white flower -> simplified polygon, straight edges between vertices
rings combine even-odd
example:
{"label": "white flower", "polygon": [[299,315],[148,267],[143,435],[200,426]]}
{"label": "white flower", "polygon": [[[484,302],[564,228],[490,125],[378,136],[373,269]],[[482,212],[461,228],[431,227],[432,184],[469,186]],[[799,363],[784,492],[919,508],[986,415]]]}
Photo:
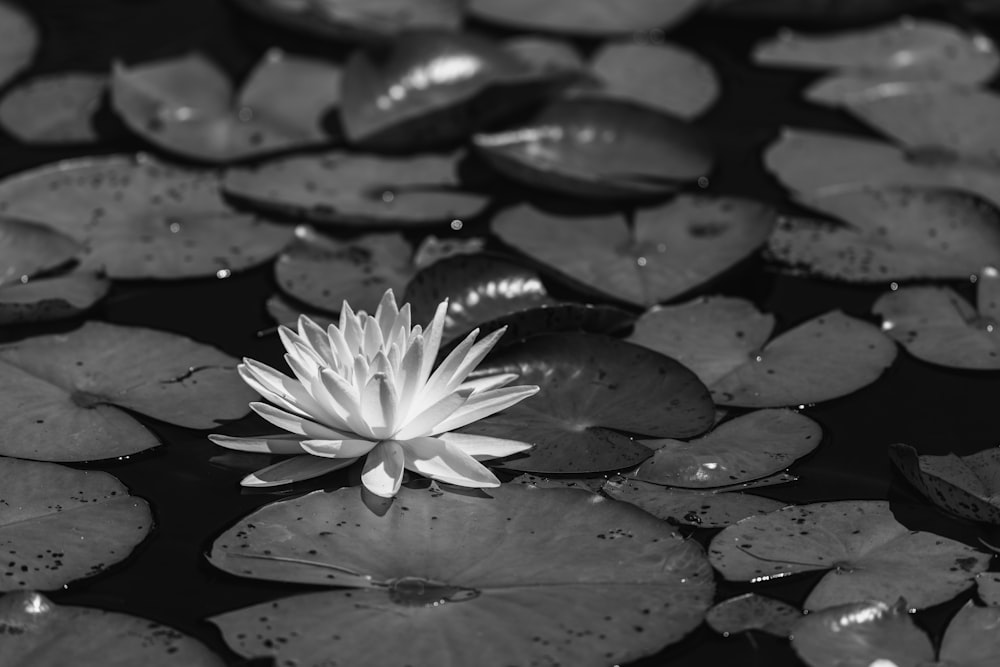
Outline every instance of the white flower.
{"label": "white flower", "polygon": [[283,326],[279,330],[293,378],[250,358],[238,367],[242,379],[271,403],[253,402],[249,405],[259,416],[288,433],[250,438],[210,435],[214,443],[235,450],[298,455],[251,474],[241,482],[246,486],[275,486],[316,476],[344,467],[362,456],[366,457],[362,478],[364,486],[377,496],[390,497],[398,492],[404,468],[447,483],[480,488],[499,486],[499,480],[479,460],[506,456],[530,449],[529,443],[449,432],[498,412],[538,392],[538,386],[506,386],[518,376],[504,373],[467,381],[467,377],[493,347],[505,329],[497,330],[476,343],[477,330],[471,332],[435,370],[448,303],[441,303],[426,330],[411,325],[409,303],[398,309],[392,290],[387,290],[373,317],[362,311],[355,314],[345,301],[338,326],[330,325],[326,331],[305,316],[299,318],[297,333]]}

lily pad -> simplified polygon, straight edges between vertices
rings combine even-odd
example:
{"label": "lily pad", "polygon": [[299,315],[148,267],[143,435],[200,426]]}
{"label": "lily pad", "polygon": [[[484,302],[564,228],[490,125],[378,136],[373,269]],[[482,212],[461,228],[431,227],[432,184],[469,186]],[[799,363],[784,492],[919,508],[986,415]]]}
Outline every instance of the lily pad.
{"label": "lily pad", "polygon": [[0,325],[7,325],[34,322],[52,321],[77,315],[89,309],[105,296],[110,288],[110,282],[100,277],[84,273],[74,272],[60,276],[32,280],[26,283],[16,283],[8,285],[0,285]]}
{"label": "lily pad", "polygon": [[813,611],[847,603],[869,600],[895,600],[902,596],[914,607],[923,608],[949,600],[973,584],[975,576],[989,565],[990,556],[958,542],[926,532],[909,530],[894,518],[887,501],[839,501],[787,507],[770,513],[751,517],[725,529],[713,539],[709,551],[711,563],[727,579],[737,581],[765,581],[802,572],[829,570],[805,601],[804,609]]}
{"label": "lily pad", "polygon": [[34,56],[39,44],[39,36],[37,28],[25,12],[16,5],[8,2],[0,2],[0,87],[15,76],[29,64]]}
{"label": "lily pad", "polygon": [[791,633],[793,625],[804,616],[801,611],[789,604],[776,599],[751,593],[747,593],[718,603],[707,612],[706,621],[713,630],[726,636],[751,630],[758,630],[778,637],[787,638]]}
{"label": "lily pad", "polygon": [[0,285],[15,282],[19,282],[38,273],[54,269],[69,263],[85,251],[82,245],[64,234],[43,225],[0,216]]}
{"label": "lily pad", "polygon": [[634,304],[647,306],[679,296],[714,278],[750,255],[765,242],[777,215],[769,207],[749,200],[681,195],[662,206],[638,210],[630,227],[622,216],[565,217],[547,213],[525,205],[504,210],[493,220],[492,231],[504,242],[551,269],[556,275],[586,286],[589,290]]}
{"label": "lily pad", "polygon": [[990,448],[965,457],[952,454],[942,456],[920,455],[913,447],[903,444],[894,444],[889,446],[889,457],[896,468],[913,486],[936,505],[955,515],[968,519],[1000,525],[1000,449]]}
{"label": "lily pad", "polygon": [[23,142],[31,144],[67,144],[96,142],[98,136],[92,124],[92,118],[100,106],[107,87],[107,77],[102,74],[74,72],[39,77],[26,81],[7,92],[0,103],[0,122],[6,132]]}
{"label": "lily pad", "polygon": [[677,487],[702,489],[726,486],[768,476],[782,470],[817,447],[822,437],[822,429],[816,422],[801,414],[788,410],[758,410],[721,423],[705,435],[687,442],[675,440],[641,441],[647,446],[655,450],[654,455],[639,466],[633,476],[639,480]]}
{"label": "lily pad", "polygon": [[[127,489],[114,476],[98,471],[80,471],[54,464],[0,458],[0,546],[4,554],[4,562],[0,569],[0,591],[35,589],[52,590],[78,579],[95,575],[127,557],[149,532],[153,522],[148,503],[130,496]],[[10,638],[4,638],[5,648]]]}
{"label": "lily pad", "polygon": [[0,215],[44,224],[72,238],[87,248],[81,259],[81,269],[115,278],[158,278],[165,279],[213,276],[219,272],[245,269],[270,259],[291,239],[291,230],[264,223],[256,218],[229,208],[221,197],[217,175],[209,172],[194,171],[168,166],[141,155],[137,157],[116,156],[68,160],[24,172],[0,181]]}
{"label": "lily pad", "polygon": [[37,592],[17,592],[0,597],[0,631],[4,636],[4,659],[8,667],[57,667],[68,663],[78,667],[129,667],[139,664],[149,667],[189,666],[194,667],[222,667],[225,663],[201,644],[173,629],[148,620],[125,614],[83,607],[57,605]]}
{"label": "lily pad", "polygon": [[571,43],[563,40],[535,35],[527,34],[512,37],[502,42],[503,47],[535,69],[543,71],[548,70],[566,71],[582,73],[586,66],[583,58]]}
{"label": "lily pad", "polygon": [[634,508],[581,491],[505,485],[482,497],[403,488],[383,517],[373,514],[363,503],[357,489],[348,488],[270,504],[246,518],[216,540],[209,559],[218,567],[240,576],[355,588],[295,596],[213,617],[230,646],[243,656],[274,656],[278,662],[321,662],[334,656],[363,655],[375,665],[472,664],[487,666],[549,662],[588,666],[624,662],[652,654],[696,628],[710,604],[714,586],[710,569],[699,546],[676,536],[667,525]]}
{"label": "lily pad", "polygon": [[600,493],[606,482],[605,477],[543,477],[536,475],[524,473],[510,480],[509,484],[517,484],[544,489],[573,489],[584,490],[596,494]]}
{"label": "lily pad", "polygon": [[618,99],[578,96],[553,102],[528,122],[501,131],[478,134],[473,138],[474,145],[487,162],[503,174],[524,184],[586,198],[632,198],[666,194],[676,190],[683,183],[707,175],[712,165],[711,149],[697,129],[675,118],[628,101]]}
{"label": "lily pad", "polygon": [[111,93],[112,106],[129,128],[153,144],[186,157],[212,162],[224,162],[284,150],[325,143],[331,140],[322,125],[323,115],[340,102],[340,69],[328,62],[289,55],[272,48],[255,68],[237,96],[226,75],[202,55],[196,54],[129,67],[117,63],[112,72]]}
{"label": "lily pad", "polygon": [[328,153],[303,155],[276,160],[254,167],[227,170],[224,183],[226,193],[265,209],[301,217],[314,223],[364,227],[427,225],[477,216],[489,202],[485,195],[462,190],[456,168],[463,154],[440,155],[436,154],[390,157],[336,151]]}
{"label": "lily pad", "polygon": [[928,0],[702,0],[708,10],[728,16],[777,21],[813,22],[824,27],[837,23],[850,24],[892,17],[928,4]]}
{"label": "lily pad", "polygon": [[248,403],[257,396],[240,380],[235,369],[237,360],[209,346],[167,332],[90,322],[70,333],[42,336],[0,346],[0,369],[5,380],[0,386],[0,454],[41,460],[60,461],[84,461],[129,455],[158,445],[157,438],[120,408],[189,428],[206,429],[248,413]]}
{"label": "lily pad", "polygon": [[[280,294],[274,294],[268,298],[265,304],[265,309],[270,317],[279,325],[295,328],[301,315],[306,315],[325,330],[330,324],[337,324],[337,320],[332,313],[324,313],[302,308],[297,304],[292,302]],[[277,329],[270,329],[269,333],[274,333]],[[264,335],[262,331],[257,335]]]}
{"label": "lily pad", "polygon": [[994,607],[1000,607],[1000,573],[994,572],[983,572],[977,575],[976,583],[978,596],[986,605]]}
{"label": "lily pad", "polygon": [[620,431],[654,437],[690,437],[709,429],[714,419],[714,408],[706,390],[694,374],[674,360],[638,346],[603,336],[581,333],[539,334],[502,350],[475,372],[479,374],[518,373],[520,383],[540,385],[541,391],[530,399],[460,430],[468,433],[512,439],[535,444],[524,456],[504,460],[502,467],[521,471],[541,473],[593,473],[632,467],[648,457],[652,451]]}
{"label": "lily pad", "polygon": [[531,0],[470,0],[468,10],[475,18],[509,27],[533,31],[542,31],[594,37],[599,37],[626,34],[636,31],[667,27],[683,20],[700,5],[699,0],[620,0],[614,3],[609,3],[602,0],[552,0],[542,3]]}
{"label": "lily pad", "polygon": [[995,331],[1000,315],[1000,274],[996,269],[988,268],[980,273],[977,281],[978,295],[978,310],[949,287],[905,287],[885,294],[873,304],[873,312],[883,318],[882,330],[903,345],[914,356],[924,361],[948,367],[972,370],[1000,370],[1000,333]]}

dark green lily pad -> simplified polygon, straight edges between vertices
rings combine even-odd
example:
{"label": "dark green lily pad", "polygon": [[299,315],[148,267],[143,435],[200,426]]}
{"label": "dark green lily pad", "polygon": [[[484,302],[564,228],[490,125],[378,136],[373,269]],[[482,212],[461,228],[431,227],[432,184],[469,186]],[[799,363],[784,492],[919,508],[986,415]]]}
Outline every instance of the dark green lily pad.
{"label": "dark green lily pad", "polygon": [[986,605],[994,607],[1000,607],[1000,573],[996,572],[983,572],[977,575],[976,583],[978,596]]}
{"label": "dark green lily pad", "polygon": [[107,76],[103,74],[73,72],[33,78],[11,89],[0,102],[0,123],[6,132],[23,142],[31,144],[71,144],[96,142],[98,136],[92,124],[92,118],[100,106],[107,87]]}
{"label": "dark green lily pad", "polygon": [[64,234],[43,225],[0,216],[0,285],[21,281],[38,273],[57,268],[68,263],[84,252],[84,246]]}
{"label": "dark green lily pad", "polygon": [[543,71],[547,70],[566,71],[578,73],[582,73],[586,67],[583,58],[572,43],[559,39],[529,34],[513,36],[501,43],[503,47],[534,68]]}
{"label": "dark green lily pad", "polygon": [[48,590],[58,589],[72,581],[97,574],[127,557],[149,532],[153,522],[148,503],[130,496],[127,489],[114,476],[98,471],[80,471],[55,464],[0,458],[0,543],[4,556],[0,571],[0,591],[39,589]]}
{"label": "dark green lily pad", "polygon": [[59,276],[32,280],[26,283],[15,283],[8,285],[0,285],[0,325],[5,325],[59,320],[77,315],[89,309],[104,297],[110,288],[110,281],[90,274],[75,272]]}
{"label": "dark green lily pad", "polygon": [[817,447],[822,439],[822,429],[816,422],[801,414],[788,410],[758,410],[721,423],[705,435],[687,442],[676,440],[641,441],[656,451],[654,455],[640,465],[634,474],[635,479],[671,486],[702,489],[726,486],[768,476],[782,470]]}
{"label": "dark green lily pad", "polygon": [[460,430],[465,432],[531,442],[535,446],[523,456],[504,460],[502,467],[536,473],[593,473],[632,467],[648,457],[652,451],[620,431],[655,437],[690,437],[709,429],[714,419],[714,408],[706,390],[694,374],[677,362],[647,349],[607,337],[581,333],[535,335],[492,356],[477,374],[518,373],[520,383],[540,385],[541,391],[530,399]]}
{"label": "dark green lily pad", "polygon": [[709,551],[712,565],[728,580],[759,582],[803,572],[829,570],[805,601],[804,609],[813,611],[847,603],[869,600],[895,600],[902,596],[915,608],[928,607],[950,599],[973,584],[976,575],[988,567],[990,556],[958,542],[923,531],[912,531],[895,520],[887,501],[855,501],[851,500],[788,507],[769,513],[751,517],[725,529],[713,539]]}
{"label": "dark green lily pad", "polygon": [[216,540],[209,558],[214,565],[239,576],[351,588],[292,597],[212,617],[231,647],[243,656],[274,656],[278,662],[316,663],[346,655],[363,655],[375,665],[468,663],[487,666],[549,662],[592,666],[629,661],[655,652],[696,628],[710,603],[714,587],[711,573],[700,547],[673,534],[667,525],[634,508],[581,491],[505,485],[482,496],[403,488],[383,517],[367,509],[356,487],[312,494],[272,504],[247,517]]}
{"label": "dark green lily pad", "polygon": [[184,337],[155,330],[91,322],[70,333],[36,337],[0,346],[0,370],[5,381],[0,384],[0,454],[41,460],[62,461],[85,461],[129,455],[158,445],[155,436],[119,408],[126,409],[187,428],[208,429],[224,421],[244,416],[256,395],[239,378],[235,368],[237,360],[215,349]]}
{"label": "dark green lily pad", "polygon": [[222,667],[225,663],[201,644],[173,629],[148,620],[125,614],[90,608],[58,605],[37,592],[17,592],[0,597],[0,631],[3,635],[5,665],[12,667],[55,667],[68,664],[78,667],[130,667],[140,664],[146,667]]}
{"label": "dark green lily pad", "polygon": [[111,105],[130,129],[155,145],[187,157],[212,162],[224,162],[294,148],[326,143],[331,139],[322,126],[323,115],[340,102],[340,70],[335,65],[322,61],[287,55],[278,49],[272,49],[262,58],[237,96],[225,74],[202,55],[194,54],[128,67],[117,63],[111,75]]}
{"label": "dark green lily pad", "polygon": [[509,27],[533,31],[542,31],[594,37],[617,35],[670,26],[684,19],[699,6],[698,0],[620,0],[611,4],[600,0],[551,0],[541,3],[530,0],[470,0],[467,10],[478,19]]}
{"label": "dark green lily pad", "polygon": [[802,612],[791,605],[776,599],[751,593],[742,595],[722,601],[711,608],[707,613],[706,621],[712,629],[725,636],[753,630],[757,630],[786,639],[791,633],[793,625],[803,617]]}
{"label": "dark green lily pad", "polygon": [[489,202],[484,195],[462,190],[457,173],[457,165],[462,156],[461,152],[448,155],[433,154],[392,157],[338,152],[297,156],[271,161],[256,167],[229,169],[223,186],[227,194],[252,203],[262,208],[300,217],[315,223],[362,227],[428,225],[477,216]]}
{"label": "dark green lily pad", "polygon": [[750,255],[766,241],[777,216],[771,208],[749,200],[681,195],[662,206],[638,210],[631,226],[620,216],[567,217],[546,213],[525,205],[504,210],[493,220],[492,231],[504,242],[551,269],[555,275],[584,286],[592,291],[634,304],[649,306],[681,295],[712,279]]}
{"label": "dark green lily pad", "polygon": [[31,62],[38,47],[39,41],[38,30],[27,14],[18,5],[7,2],[0,2],[0,87],[15,76]]}
{"label": "dark green lily pad", "polygon": [[578,96],[551,103],[528,122],[500,131],[475,135],[473,143],[484,159],[503,174],[526,185],[586,198],[631,198],[665,194],[676,190],[681,183],[707,175],[713,165],[710,147],[697,129],[666,114],[620,99],[585,96]]}
{"label": "dark green lily pad", "polygon": [[543,489],[574,489],[587,491],[595,494],[600,493],[607,480],[603,477],[591,477],[587,478],[577,477],[545,477],[526,473],[514,477],[509,483],[535,487]]}
{"label": "dark green lily pad", "polygon": [[914,356],[924,361],[948,367],[972,370],[1000,370],[1000,332],[996,331],[1000,317],[1000,273],[990,266],[981,272],[977,280],[978,296],[978,310],[949,287],[904,287],[885,294],[873,304],[873,312],[883,318],[882,330],[901,344]]}
{"label": "dark green lily pad", "polygon": [[936,505],[963,518],[1000,525],[1000,449],[990,448],[965,457],[952,454],[942,456],[920,455],[913,447],[903,444],[894,444],[889,446],[889,457],[896,468],[913,486]]}
{"label": "dark green lily pad", "polygon": [[116,156],[68,160],[21,173],[0,181],[0,215],[44,224],[76,240],[87,249],[80,261],[82,269],[116,278],[154,278],[169,279],[207,276],[248,268],[272,258],[291,238],[291,230],[268,224],[227,207],[220,194],[218,177],[212,172],[192,171],[165,165],[141,155],[136,157]]}

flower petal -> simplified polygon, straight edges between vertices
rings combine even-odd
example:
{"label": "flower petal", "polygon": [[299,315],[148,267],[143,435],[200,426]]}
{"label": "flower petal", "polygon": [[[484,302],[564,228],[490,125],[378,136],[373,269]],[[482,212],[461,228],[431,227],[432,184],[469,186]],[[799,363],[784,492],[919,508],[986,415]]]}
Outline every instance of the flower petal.
{"label": "flower petal", "polygon": [[435,434],[453,430],[484,418],[509,407],[533,395],[539,391],[539,387],[532,385],[519,385],[511,387],[506,387],[473,394],[465,402],[462,406],[435,428]]}
{"label": "flower petal", "polygon": [[374,441],[360,439],[338,440],[328,440],[312,439],[301,441],[301,448],[306,452],[315,456],[330,458],[349,458],[356,459],[369,453],[378,443]]}
{"label": "flower petal", "polygon": [[429,378],[441,344],[446,315],[448,310],[448,300],[446,299],[439,304],[432,320],[424,334],[422,369],[421,367],[419,386],[424,386]]}
{"label": "flower petal", "polygon": [[517,373],[501,373],[466,381],[459,385],[455,390],[467,395],[480,393],[505,386],[519,377]]}
{"label": "flower petal", "polygon": [[322,328],[306,315],[300,315],[298,322],[298,333],[301,339],[305,340],[314,351],[323,361],[325,365],[332,365],[334,360],[334,355],[330,341],[326,333]]}
{"label": "flower petal", "polygon": [[396,375],[396,380],[400,402],[400,410],[403,415],[410,415],[413,411],[413,407],[420,390],[421,374],[424,356],[423,341],[422,336],[417,336],[404,355]]}
{"label": "flower petal", "polygon": [[328,393],[322,379],[323,367],[311,368],[305,368],[300,364],[300,360],[287,353],[284,358],[303,386],[313,399],[304,410],[307,414],[305,416],[315,421],[329,424],[332,428],[343,431],[352,430],[349,418],[349,411],[350,405],[345,406]]}
{"label": "flower petal", "polygon": [[400,440],[408,440],[412,438],[426,436],[440,431],[436,430],[437,425],[456,412],[468,400],[462,394],[454,393],[446,396],[436,403],[417,414],[401,427],[394,437]]}
{"label": "flower petal", "polygon": [[500,482],[491,471],[455,445],[434,437],[423,437],[404,441],[404,448],[406,468],[440,481],[461,486],[480,488],[491,488],[500,486]]}
{"label": "flower petal", "polygon": [[384,374],[376,373],[366,386],[361,398],[361,405],[362,417],[376,439],[386,439],[392,437],[395,430],[398,412],[398,398],[394,386]]}
{"label": "flower petal", "polygon": [[399,489],[403,475],[405,458],[403,449],[399,442],[388,440],[378,444],[368,453],[362,474],[362,484],[374,495],[386,498],[395,496]]}
{"label": "flower petal", "polygon": [[345,340],[343,332],[338,328],[332,324],[327,328],[327,333],[335,358],[334,370],[343,375],[349,380],[353,371],[353,353]]}
{"label": "flower petal", "polygon": [[363,339],[361,325],[359,319],[345,299],[340,316],[339,328],[343,335],[352,356],[358,354],[362,349],[362,343]]}
{"label": "flower petal", "polygon": [[436,437],[449,444],[457,447],[464,452],[477,460],[485,460],[504,457],[523,452],[531,448],[532,444],[519,441],[462,433],[449,432]]}
{"label": "flower petal", "polygon": [[373,357],[383,348],[384,340],[382,332],[376,319],[372,317],[366,317],[363,327],[363,348],[365,356],[370,359]]}
{"label": "flower petal", "polygon": [[331,440],[344,439],[352,439],[356,436],[352,433],[338,431],[309,419],[295,415],[268,404],[259,402],[252,402],[248,406],[261,417],[272,424],[291,433],[314,439],[327,439]]}
{"label": "flower petal", "polygon": [[237,366],[237,371],[244,382],[265,399],[278,405],[289,412],[307,417],[314,402],[312,398],[298,380],[291,378],[268,366],[247,358]]}
{"label": "flower petal", "polygon": [[301,436],[285,433],[245,437],[238,437],[219,434],[208,434],[208,439],[214,443],[232,450],[248,452],[274,454],[304,454],[305,452],[300,443],[302,439]]}
{"label": "flower petal", "polygon": [[479,330],[475,329],[466,336],[448,355],[441,364],[437,367],[429,378],[421,391],[420,398],[424,405],[435,403],[450,392],[448,388],[455,373],[462,364],[473,346]]}
{"label": "flower petal", "polygon": [[383,295],[377,308],[374,317],[383,336],[387,336],[391,333],[399,312],[393,290],[389,287]]}
{"label": "flower petal", "polygon": [[339,459],[323,458],[307,455],[302,455],[281,461],[247,476],[240,482],[243,487],[270,487],[288,484],[316,477],[351,465],[356,459]]}

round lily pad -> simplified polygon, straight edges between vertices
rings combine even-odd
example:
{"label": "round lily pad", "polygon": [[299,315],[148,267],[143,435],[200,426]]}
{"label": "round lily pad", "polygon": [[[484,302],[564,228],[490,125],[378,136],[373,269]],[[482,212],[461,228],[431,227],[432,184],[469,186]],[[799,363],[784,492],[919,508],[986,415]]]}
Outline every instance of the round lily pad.
{"label": "round lily pad", "polygon": [[751,630],[758,630],[775,636],[788,638],[795,623],[803,617],[801,611],[789,604],[776,599],[751,593],[747,593],[718,603],[707,612],[706,621],[713,630],[726,636]]}
{"label": "round lily pad", "polygon": [[480,496],[403,488],[383,517],[372,513],[355,488],[312,493],[300,498],[273,503],[247,517],[216,540],[209,558],[215,566],[240,576],[350,588],[296,596],[226,613],[212,618],[231,647],[243,656],[273,656],[278,662],[315,663],[355,654],[385,667],[413,664],[474,664],[488,667],[547,662],[591,666],[625,662],[653,653],[695,629],[710,604],[714,587],[711,573],[700,547],[673,534],[666,524],[626,504],[614,502],[584,491],[505,485]]}
{"label": "round lily pad", "polygon": [[129,667],[139,664],[149,667],[222,667],[225,663],[201,644],[173,629],[149,620],[125,614],[83,607],[57,605],[38,592],[17,592],[0,597],[0,627],[3,631],[4,660],[10,666],[54,667],[69,664],[79,667]]}
{"label": "round lily pad", "polygon": [[503,174],[524,184],[586,198],[631,198],[665,194],[676,190],[683,181],[694,180],[709,173],[712,163],[711,149],[698,130],[675,118],[632,102],[612,98],[578,96],[553,102],[528,122],[500,131],[475,135],[473,143],[484,159]]}
{"label": "round lily pad", "polygon": [[224,162],[294,148],[325,143],[331,139],[321,125],[324,114],[339,103],[340,97],[340,70],[335,65],[322,61],[287,55],[278,49],[271,49],[256,67],[237,96],[225,74],[202,55],[194,54],[128,67],[117,63],[113,70],[111,84],[111,105],[130,129],[155,145],[187,157],[213,162]]}
{"label": "round lily pad", "polygon": [[0,591],[35,589],[55,590],[74,580],[95,575],[127,557],[149,532],[153,523],[149,506],[145,501],[130,496],[127,489],[114,476],[98,471],[80,471],[55,464],[0,458],[0,546],[4,554],[0,580]]}
{"label": "round lily pad", "polygon": [[1000,449],[987,449],[965,457],[952,454],[942,456],[920,455],[913,447],[903,444],[894,444],[889,447],[889,457],[896,468],[911,484],[936,505],[955,515],[968,519],[1000,525]]}
{"label": "round lily pad", "polygon": [[27,14],[16,5],[9,2],[0,2],[0,87],[15,76],[30,63],[38,47],[39,41],[38,30]]}
{"label": "round lily pad", "polygon": [[0,285],[0,325],[5,325],[56,320],[74,316],[89,309],[105,296],[110,288],[110,281],[90,274],[75,272],[60,276],[32,280],[23,284]]}
{"label": "round lily pad", "polygon": [[620,0],[614,3],[608,3],[601,0],[552,0],[542,3],[526,0],[471,0],[467,10],[478,19],[509,27],[533,31],[542,31],[594,37],[609,36],[670,26],[684,19],[699,6],[699,0]]}
{"label": "round lily pad", "polygon": [[20,281],[35,274],[57,268],[68,263],[80,255],[85,250],[82,245],[68,236],[43,225],[0,216],[0,285]]}
{"label": "round lily pad", "polygon": [[457,165],[462,156],[461,152],[445,155],[434,154],[392,157],[336,151],[328,153],[303,155],[276,160],[254,167],[230,169],[225,175],[224,190],[230,195],[264,208],[304,218],[314,223],[364,227],[426,225],[477,216],[489,202],[484,195],[462,190],[457,173]]}
{"label": "round lily pad", "polygon": [[537,473],[592,473],[632,467],[648,457],[652,451],[620,431],[655,437],[690,437],[705,431],[714,421],[714,408],[706,390],[694,374],[674,360],[641,347],[603,336],[581,333],[537,334],[492,356],[477,374],[518,373],[520,383],[540,385],[541,391],[530,399],[460,430],[470,433],[530,442],[535,446],[523,456],[504,460],[502,467]]}
{"label": "round lily pad", "polygon": [[534,68],[540,70],[548,70],[567,71],[579,73],[585,69],[585,64],[583,59],[572,43],[556,38],[545,37],[538,35],[526,34],[512,37],[502,42],[504,48],[515,55]]}
{"label": "round lily pad", "polygon": [[183,427],[204,429],[219,425],[220,421],[240,418],[249,411],[248,402],[257,397],[236,374],[237,360],[215,349],[184,337],[155,330],[91,322],[70,333],[36,337],[0,346],[0,371],[5,382],[0,383],[0,422],[5,423],[0,435],[0,454],[41,460],[62,461],[85,461],[129,455],[158,445],[156,438],[120,407]]}
{"label": "round lily pad", "polygon": [[805,601],[804,609],[813,611],[851,602],[905,598],[910,605],[919,608],[931,606],[950,599],[973,584],[975,576],[989,565],[990,556],[958,542],[923,531],[912,531],[895,520],[887,501],[839,501],[787,507],[770,513],[751,517],[725,529],[713,539],[709,551],[711,563],[728,580],[759,582],[801,572],[829,570]]}
{"label": "round lily pad", "polygon": [[492,231],[504,242],[551,269],[555,275],[584,285],[592,291],[634,304],[647,306],[679,296],[703,284],[752,254],[768,237],[776,216],[771,208],[750,200],[682,195],[662,206],[638,210],[630,227],[621,216],[567,217],[546,213],[526,205],[503,210],[492,222]]}
{"label": "round lily pad", "polygon": [[216,275],[218,271],[233,271],[248,268],[272,258],[291,238],[291,230],[268,224],[227,207],[220,194],[218,177],[212,172],[192,171],[165,165],[141,155],[137,157],[116,156],[68,160],[21,173],[0,181],[0,214],[46,225],[80,242],[87,250],[80,259],[83,270],[102,272],[113,278],[184,278]]}
{"label": "round lily pad", "polygon": [[986,605],[994,607],[1000,607],[1000,573],[996,572],[983,572],[977,575],[976,583],[978,596]]}
{"label": "round lily pad", "polygon": [[107,77],[102,74],[74,72],[51,75],[31,79],[11,89],[0,101],[0,123],[5,131],[24,143],[35,144],[67,144],[95,142],[99,138],[92,124],[92,118],[100,106],[103,96],[107,89]]}
{"label": "round lily pad", "polygon": [[822,429],[816,422],[801,414],[788,410],[772,410],[754,411],[724,422],[705,435],[687,442],[675,440],[643,441],[645,445],[655,449],[654,455],[639,466],[634,475],[638,480],[678,487],[703,489],[730,485],[768,476],[785,468],[817,447],[822,437]]}

